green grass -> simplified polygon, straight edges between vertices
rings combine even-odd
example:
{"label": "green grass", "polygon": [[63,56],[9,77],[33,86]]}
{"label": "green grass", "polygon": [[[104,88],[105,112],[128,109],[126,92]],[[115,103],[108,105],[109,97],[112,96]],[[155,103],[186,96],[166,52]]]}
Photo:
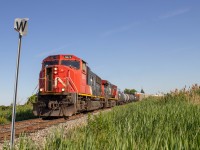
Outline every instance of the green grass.
{"label": "green grass", "polygon": [[77,129],[73,132],[69,132],[67,135],[61,134],[65,132],[58,131],[53,134],[53,137],[49,137],[45,146],[45,149],[92,149],[119,149],[117,150],[125,149],[151,149],[200,149],[200,107],[184,102],[176,101],[160,102],[162,101],[151,100],[147,100],[139,103],[129,104],[130,105],[114,108],[113,111],[106,114],[101,114],[93,119],[95,120],[89,119],[88,122],[88,126],[81,128]]}
{"label": "green grass", "polygon": [[[19,121],[28,119],[35,118],[35,117],[32,112],[33,107],[32,105],[32,101],[33,103],[35,99],[35,95],[34,95],[32,96],[28,99],[28,100],[26,104],[22,105],[17,105],[16,110],[16,121]],[[12,118],[12,106],[0,106],[0,124],[5,124],[11,122]]]}
{"label": "green grass", "polygon": [[64,134],[65,131],[59,130],[47,138],[47,141],[44,149],[87,149],[91,150],[95,149],[99,150],[106,149],[127,150],[128,149],[138,149],[142,150],[147,149],[151,150],[174,149],[200,149],[200,87],[195,85],[188,89],[176,90],[163,97],[156,98],[154,97],[150,97],[141,102],[129,104],[125,106],[116,107],[110,112],[106,114],[101,114],[93,119],[89,117],[87,126],[73,130]]}
{"label": "green grass", "polygon": [[200,149],[200,107],[199,102],[200,102],[198,90],[192,89],[190,92],[186,91],[176,91],[166,95],[165,97],[158,98],[150,97],[143,101],[113,108],[112,112],[103,113],[93,118],[89,115],[88,120],[88,125],[80,128],[76,128],[67,132],[63,129],[58,129],[48,136],[44,145],[39,147],[29,140],[21,140],[21,145],[19,142],[17,146],[26,149],[34,149],[32,148],[49,150],[53,149],[62,150],[70,149],[71,150],[77,149],[82,150],[105,150],[109,149],[122,150],[132,149],[141,150],[159,150],[178,149],[176,150]]}
{"label": "green grass", "polygon": [[[32,112],[32,105],[18,105],[16,108],[16,121],[19,121],[28,119],[35,118],[35,117]],[[12,107],[11,106],[7,107],[8,108],[2,110],[1,108],[0,110],[0,124],[5,124],[11,122],[12,118]]]}

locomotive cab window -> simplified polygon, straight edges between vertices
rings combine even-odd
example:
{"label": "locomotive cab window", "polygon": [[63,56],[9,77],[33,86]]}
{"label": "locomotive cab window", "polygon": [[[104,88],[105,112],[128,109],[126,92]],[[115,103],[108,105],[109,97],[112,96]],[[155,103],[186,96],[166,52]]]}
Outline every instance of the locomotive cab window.
{"label": "locomotive cab window", "polygon": [[67,60],[62,60],[61,63],[61,65],[70,66],[76,69],[80,69],[80,62],[79,61]]}
{"label": "locomotive cab window", "polygon": [[53,60],[55,61],[46,61],[43,63],[44,67],[45,67],[53,65],[59,65],[59,61],[57,60]]}

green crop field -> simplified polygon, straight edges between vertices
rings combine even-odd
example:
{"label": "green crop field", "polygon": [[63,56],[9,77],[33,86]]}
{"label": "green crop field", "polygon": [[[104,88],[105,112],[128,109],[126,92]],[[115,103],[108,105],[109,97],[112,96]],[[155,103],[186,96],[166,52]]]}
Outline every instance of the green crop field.
{"label": "green crop field", "polygon": [[200,89],[196,85],[196,87],[186,91],[185,89],[173,92],[162,97],[150,97],[140,102],[135,103],[131,103],[127,105],[115,107],[111,112],[101,114],[93,118],[89,116],[88,125],[71,130],[66,133],[63,130],[65,129],[59,129],[47,137],[46,140],[42,146],[38,147],[29,139],[25,141],[23,137],[18,144],[19,149],[44,149],[48,150],[55,149],[64,150],[68,149],[72,150],[76,149],[95,150],[111,149],[122,150],[137,149],[141,150],[148,149],[150,150],[175,149],[179,150],[184,149],[192,149],[196,150],[200,148]]}

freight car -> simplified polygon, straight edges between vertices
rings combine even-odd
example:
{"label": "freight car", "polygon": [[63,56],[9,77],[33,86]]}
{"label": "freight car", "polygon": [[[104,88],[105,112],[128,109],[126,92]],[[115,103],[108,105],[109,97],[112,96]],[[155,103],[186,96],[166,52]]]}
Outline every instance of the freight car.
{"label": "freight car", "polygon": [[117,90],[117,86],[113,84],[106,80],[101,79],[100,77],[91,70],[85,61],[73,55],[52,55],[54,56],[49,56],[43,60],[42,64],[42,68],[39,75],[39,90],[37,98],[37,102],[33,104],[33,111],[34,115],[39,116],[60,116],[67,117],[80,112],[94,110],[102,108],[113,107],[113,106],[133,101],[135,100],[135,97],[132,95],[125,94]]}

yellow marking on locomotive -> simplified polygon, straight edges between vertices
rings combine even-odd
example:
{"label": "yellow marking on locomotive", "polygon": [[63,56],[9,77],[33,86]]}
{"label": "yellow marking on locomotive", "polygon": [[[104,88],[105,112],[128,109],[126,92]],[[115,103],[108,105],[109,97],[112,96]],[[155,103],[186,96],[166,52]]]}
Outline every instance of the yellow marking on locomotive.
{"label": "yellow marking on locomotive", "polygon": [[110,98],[107,100],[119,100],[115,98],[114,98]]}
{"label": "yellow marking on locomotive", "polygon": [[[80,93],[77,95],[82,96],[86,96],[96,98],[105,99],[105,97],[97,96],[96,96],[89,94],[84,94]],[[50,92],[46,92],[44,93],[40,93],[40,95],[50,95],[48,94],[55,95],[60,95],[61,93]],[[114,98],[110,98],[107,100],[119,100],[115,98]]]}
{"label": "yellow marking on locomotive", "polygon": [[43,95],[60,95],[62,93],[49,92],[47,92],[43,93],[41,92],[38,94]]}
{"label": "yellow marking on locomotive", "polygon": [[82,94],[80,93],[77,95],[84,96],[95,97],[93,95],[87,94]]}
{"label": "yellow marking on locomotive", "polygon": [[77,95],[82,96],[86,96],[95,98],[99,98],[104,99],[104,97],[91,95],[89,94],[82,94],[80,93]]}

